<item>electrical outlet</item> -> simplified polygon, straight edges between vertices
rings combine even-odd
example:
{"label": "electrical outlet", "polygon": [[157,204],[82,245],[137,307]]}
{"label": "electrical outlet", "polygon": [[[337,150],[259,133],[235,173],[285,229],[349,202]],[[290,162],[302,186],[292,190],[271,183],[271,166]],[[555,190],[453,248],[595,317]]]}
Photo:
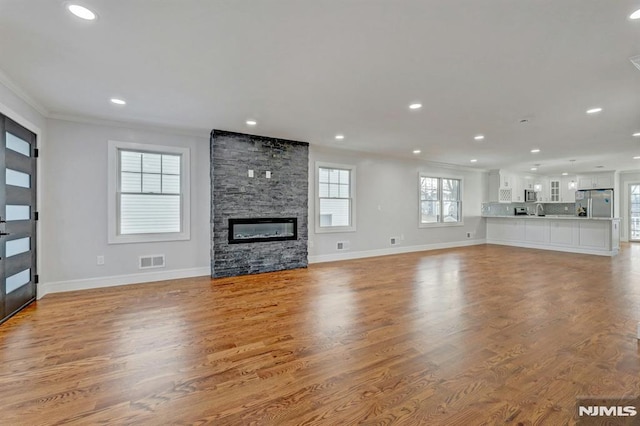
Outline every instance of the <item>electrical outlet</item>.
{"label": "electrical outlet", "polygon": [[391,237],[390,240],[390,244],[392,245],[396,245],[398,241],[398,238],[396,237]]}
{"label": "electrical outlet", "polygon": [[98,255],[97,258],[97,265],[104,265],[105,263],[105,259],[104,255]]}
{"label": "electrical outlet", "polygon": [[472,235],[472,234],[471,232],[467,232],[466,234],[466,238],[469,239],[471,239]]}
{"label": "electrical outlet", "polygon": [[569,209],[566,205],[564,208],[564,211],[568,211]]}

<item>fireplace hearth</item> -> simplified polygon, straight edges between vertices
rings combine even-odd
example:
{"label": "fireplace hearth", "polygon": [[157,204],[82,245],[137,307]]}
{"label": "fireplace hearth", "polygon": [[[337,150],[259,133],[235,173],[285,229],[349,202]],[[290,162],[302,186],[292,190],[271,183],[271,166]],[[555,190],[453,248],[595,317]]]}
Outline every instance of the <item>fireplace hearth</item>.
{"label": "fireplace hearth", "polygon": [[230,218],[228,222],[229,226],[228,239],[229,244],[253,243],[262,242],[292,240],[297,240],[297,218]]}

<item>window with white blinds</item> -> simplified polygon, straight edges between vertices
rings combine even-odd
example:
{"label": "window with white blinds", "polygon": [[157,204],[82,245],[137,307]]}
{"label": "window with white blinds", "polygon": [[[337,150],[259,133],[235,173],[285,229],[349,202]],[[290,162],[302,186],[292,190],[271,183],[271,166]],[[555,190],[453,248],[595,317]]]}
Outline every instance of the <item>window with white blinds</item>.
{"label": "window with white blinds", "polygon": [[180,155],[119,150],[120,177],[119,182],[119,234],[126,235],[130,234],[171,233],[180,232],[181,223],[180,198]]}
{"label": "window with white blinds", "polygon": [[114,216],[110,220],[109,243],[179,240],[189,239],[188,210],[189,149],[117,142],[111,141],[110,146],[110,185],[113,189],[110,196],[115,201],[110,209]]}
{"label": "window with white blinds", "polygon": [[448,178],[419,175],[420,190],[419,207],[419,224],[422,226],[429,226],[441,224],[462,224],[463,219],[462,214],[462,199],[461,195],[462,187],[462,180],[457,178]]}
{"label": "window with white blinds", "polygon": [[355,207],[354,203],[355,197],[355,166],[317,163],[317,171],[316,232],[338,232],[355,230]]}

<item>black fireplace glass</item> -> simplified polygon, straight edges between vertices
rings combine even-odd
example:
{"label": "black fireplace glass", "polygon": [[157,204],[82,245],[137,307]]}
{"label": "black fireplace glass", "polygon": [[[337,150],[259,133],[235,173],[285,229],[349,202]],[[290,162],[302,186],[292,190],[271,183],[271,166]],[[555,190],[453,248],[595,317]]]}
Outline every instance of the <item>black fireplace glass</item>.
{"label": "black fireplace glass", "polygon": [[229,243],[232,244],[261,242],[291,240],[297,240],[297,218],[233,218],[229,220]]}

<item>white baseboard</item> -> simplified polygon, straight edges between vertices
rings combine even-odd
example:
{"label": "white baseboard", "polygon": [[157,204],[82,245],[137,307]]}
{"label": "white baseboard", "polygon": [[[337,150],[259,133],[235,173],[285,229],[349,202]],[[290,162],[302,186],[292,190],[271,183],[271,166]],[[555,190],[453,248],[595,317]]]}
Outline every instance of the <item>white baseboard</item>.
{"label": "white baseboard", "polygon": [[91,289],[106,287],[152,282],[176,279],[211,275],[211,270],[208,265],[207,267],[203,267],[142,273],[74,280],[39,283],[37,286],[37,299],[40,299],[46,295],[52,293]]}
{"label": "white baseboard", "polygon": [[389,255],[406,253],[442,249],[469,246],[485,244],[487,240],[481,239],[473,239],[475,240],[449,242],[445,243],[439,243],[423,245],[405,246],[363,251],[351,252],[347,252],[332,254],[311,256],[307,257],[310,264],[345,260],[347,260]]}

